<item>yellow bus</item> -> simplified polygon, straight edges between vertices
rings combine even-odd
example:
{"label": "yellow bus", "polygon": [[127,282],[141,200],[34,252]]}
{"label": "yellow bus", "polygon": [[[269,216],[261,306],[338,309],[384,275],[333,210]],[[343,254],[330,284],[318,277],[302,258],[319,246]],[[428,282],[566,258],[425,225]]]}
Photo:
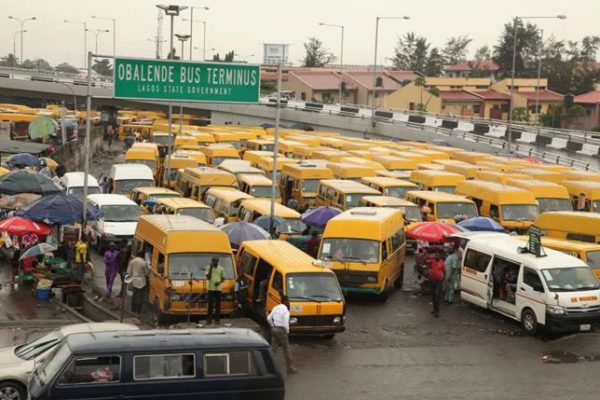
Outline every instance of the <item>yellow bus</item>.
{"label": "yellow bus", "polygon": [[564,180],[588,181],[600,182],[600,174],[594,172],[588,171],[567,170],[559,172],[564,176]]}
{"label": "yellow bus", "polygon": [[418,163],[417,166],[417,170],[429,170],[444,171],[445,169],[444,165],[442,165],[431,162],[432,163]]}
{"label": "yellow bus", "polygon": [[313,150],[311,158],[322,159],[327,160],[331,162],[338,162],[344,157],[350,156],[350,153],[345,151],[333,150],[334,149],[324,150],[318,149],[314,151]]}
{"label": "yellow bus", "polygon": [[411,151],[392,151],[391,156],[393,156],[405,159],[411,160],[411,161],[415,162],[415,170],[416,168],[416,164],[421,163],[429,163],[432,161],[430,157],[427,156],[422,154],[418,154]]}
{"label": "yellow bus", "polygon": [[418,190],[418,186],[411,182],[394,178],[374,176],[376,177],[368,177],[362,178],[361,183],[362,183],[379,191],[384,196],[396,197],[403,199],[405,196],[407,191],[412,190]]}
{"label": "yellow bus", "polygon": [[438,191],[440,192],[453,193],[458,183],[466,179],[463,175],[445,171],[427,170],[416,170],[411,172],[410,181],[418,185],[421,190]]}
{"label": "yellow bus", "polygon": [[234,163],[228,162],[222,163],[219,168],[236,176],[239,181],[241,175],[252,175],[267,176],[263,170],[244,164],[242,164],[246,162],[243,160],[240,162],[232,162]]}
{"label": "yellow bus", "polygon": [[568,191],[573,208],[576,209],[579,198],[582,194],[585,196],[585,210],[591,212],[600,213],[600,182],[582,180],[580,181],[572,181],[568,180],[561,183]]}
{"label": "yellow bus", "polygon": [[118,132],[118,139],[122,141],[127,136],[134,136],[136,132],[139,133],[140,137],[146,139],[151,140],[152,137],[153,127],[151,124],[133,124],[120,124]]}
{"label": "yellow bus", "polygon": [[506,229],[512,231],[523,232],[529,228],[537,217],[539,213],[539,207],[537,201],[534,196],[530,191],[514,187],[491,182],[476,180],[461,181],[457,186],[455,193],[466,196],[474,201],[478,209],[480,215],[492,218],[498,222]]}
{"label": "yellow bus", "polygon": [[290,304],[290,335],[326,335],[331,338],[335,333],[344,332],[345,310],[344,298],[335,274],[327,268],[315,265],[315,260],[307,254],[287,242],[280,240],[256,240],[244,242],[238,251],[237,258],[238,272],[246,278],[248,285],[248,291],[245,306],[263,320],[276,305],[280,304],[282,295],[288,296]]}
{"label": "yellow bus", "polygon": [[210,132],[214,138],[216,143],[221,144],[227,144],[233,146],[237,150],[242,150],[243,148],[242,140],[239,134],[235,132],[229,131],[216,131],[214,130]]}
{"label": "yellow bus", "polygon": [[196,162],[196,166],[199,167],[206,167],[207,163],[205,154],[200,151],[192,150],[177,150],[174,154],[173,152],[174,157],[188,157],[194,159]]}
{"label": "yellow bus", "polygon": [[150,260],[148,280],[148,302],[153,305],[156,321],[160,323],[169,315],[207,315],[207,284],[206,273],[212,259],[216,258],[225,271],[225,280],[222,285],[221,313],[225,315],[233,314],[234,308],[233,290],[236,277],[232,251],[228,237],[225,233],[212,225],[193,217],[182,215],[147,215],[139,218],[132,246],[132,254],[146,254]]}
{"label": "yellow bus", "polygon": [[231,187],[238,188],[237,178],[232,174],[215,168],[207,167],[196,167],[194,168],[187,168],[183,169],[178,172],[176,185],[175,189],[185,197],[189,197],[197,200],[202,201],[207,190],[212,187]]}
{"label": "yellow bus", "polygon": [[462,161],[471,164],[475,164],[479,162],[484,161],[492,156],[491,154],[478,152],[467,151],[458,152],[452,155],[452,159]]}
{"label": "yellow bus", "polygon": [[506,185],[508,180],[513,179],[517,179],[522,180],[533,179],[528,175],[520,173],[508,172],[504,172],[488,170],[480,170],[477,174],[475,179],[483,181],[487,181],[501,184]]}
{"label": "yellow bus", "polygon": [[524,167],[521,165],[508,164],[508,163],[504,164],[502,163],[492,162],[488,160],[478,162],[475,164],[482,167],[486,170],[490,170],[498,172],[513,172],[517,173],[521,171],[518,171]]}
{"label": "yellow bus", "polygon": [[373,161],[377,162],[383,165],[385,169],[390,170],[388,171],[402,172],[416,170],[418,161],[403,158],[395,156],[383,156],[377,155],[373,157]]}
{"label": "yellow bus", "polygon": [[295,164],[287,164],[283,166],[279,179],[279,188],[282,195],[283,204],[288,204],[289,199],[295,199],[300,210],[314,206],[317,191],[317,187],[320,180],[333,178],[333,173],[329,168],[316,165],[307,160],[307,161]]}
{"label": "yellow bus", "polygon": [[517,172],[528,175],[537,180],[551,182],[557,184],[559,184],[566,179],[563,174],[559,172],[544,169],[534,168],[525,168],[521,167]]}
{"label": "yellow bus", "polygon": [[151,168],[153,172],[154,178],[158,177],[159,172],[160,168],[159,162],[159,158],[153,149],[149,148],[137,147],[136,148],[132,147],[125,154],[124,159],[125,163],[134,164],[143,164]]}
{"label": "yellow bus", "polygon": [[555,211],[573,211],[568,190],[562,185],[561,185],[547,181],[526,179],[509,179],[506,184],[508,185],[527,190],[533,193],[538,203],[540,212]]}
{"label": "yellow bus", "polygon": [[340,163],[330,162],[327,164],[327,168],[331,170],[334,179],[338,179],[351,180],[358,182],[365,177],[372,177],[376,176],[376,170],[370,167],[355,164],[338,162]]}
{"label": "yellow bus", "polygon": [[248,194],[231,187],[214,187],[209,189],[208,189],[204,198],[204,203],[208,206],[212,208],[215,217],[220,215],[222,213],[226,220],[226,222],[233,222],[237,221],[240,206],[242,201],[248,199],[254,198]]}
{"label": "yellow bus", "polygon": [[435,160],[446,160],[450,159],[450,155],[448,153],[440,151],[428,149],[416,149],[411,151],[414,153],[419,154],[429,157],[432,163]]}
{"label": "yellow bus", "polygon": [[376,296],[383,301],[387,300],[394,288],[401,288],[403,284],[406,246],[404,231],[404,220],[402,211],[390,208],[358,207],[340,214],[329,221],[324,230],[318,258],[324,262],[337,276],[344,293],[349,294],[367,294]]}
{"label": "yellow bus", "polygon": [[130,197],[141,209],[143,213],[150,213],[157,201],[162,198],[177,198],[182,196],[178,193],[169,189],[161,187],[137,187],[132,190]]}
{"label": "yellow bus", "polygon": [[[279,237],[284,240],[288,237],[294,235],[300,235],[306,230],[306,226],[301,220],[301,214],[294,210],[278,203],[274,203],[274,226]],[[260,217],[271,215],[271,201],[267,199],[248,199],[241,202],[239,213],[239,219],[246,222],[251,223],[255,221]],[[269,218],[261,220],[263,222],[258,224],[269,232]]]}
{"label": "yellow bus", "polygon": [[442,192],[420,191],[408,191],[405,198],[410,202],[418,205],[425,221],[438,221],[452,223],[456,223],[456,218],[470,218],[478,216],[478,213],[475,204],[472,200],[468,199],[463,196]]}
{"label": "yellow bus", "polygon": [[300,160],[292,159],[280,156],[277,159],[276,165],[273,157],[268,157],[260,158],[257,163],[256,167],[264,171],[266,175],[269,179],[273,179],[273,175],[274,171],[280,172],[285,164],[289,164],[296,163]]}
{"label": "yellow bus", "polygon": [[545,212],[538,216],[533,225],[546,232],[546,236],[561,239],[575,240],[592,243],[600,243],[600,213],[595,213],[566,211]]}
{"label": "yellow bus", "polygon": [[257,167],[258,163],[260,159],[265,158],[273,157],[273,152],[271,151],[257,150],[249,150],[245,151],[243,156],[243,160],[249,161],[253,167]]}
{"label": "yellow bus", "polygon": [[262,138],[260,139],[252,139],[247,141],[246,146],[246,151],[262,151],[273,152],[274,146],[274,139],[269,139]]}
{"label": "yellow bus", "polygon": [[462,164],[453,164],[445,165],[444,170],[446,171],[463,175],[467,180],[476,179],[477,175],[479,171],[485,170],[485,167],[472,164],[464,163]]}
{"label": "yellow bus", "polygon": [[154,214],[185,215],[197,218],[211,224],[214,223],[214,216],[211,208],[203,203],[189,198],[173,197],[166,197],[158,199],[154,208]]}
{"label": "yellow bus", "polygon": [[289,140],[285,139],[287,140],[280,140],[278,144],[278,152],[286,157],[292,158],[295,150],[298,146],[302,146],[304,145],[300,142]]}
{"label": "yellow bus", "polygon": [[[541,238],[542,246],[565,253],[578,258],[585,262],[589,265],[597,279],[600,279],[600,244],[585,242],[581,241],[560,239],[545,236]],[[529,235],[523,235],[516,238],[524,242],[529,242]]]}
{"label": "yellow bus", "polygon": [[363,166],[371,168],[375,170],[381,170],[385,169],[385,168],[382,164],[375,161],[369,160],[359,157],[344,157],[340,159],[340,163],[353,164]]}
{"label": "yellow bus", "polygon": [[166,187],[171,189],[175,189],[177,182],[178,170],[186,168],[192,168],[197,167],[197,161],[193,158],[189,156],[185,155],[174,155],[165,159],[160,173],[160,177],[162,180],[162,185]]}
{"label": "yellow bus", "polygon": [[237,160],[241,159],[239,153],[235,148],[228,146],[213,145],[211,146],[204,146],[199,148],[206,156],[208,166],[214,167],[218,167],[223,161],[232,159]]}
{"label": "yellow bus", "polygon": [[331,206],[339,208],[342,210],[347,210],[351,208],[357,207],[360,199],[365,196],[371,196],[382,195],[379,191],[363,184],[349,180],[339,180],[334,179],[330,180],[321,180],[317,187],[317,195],[315,203],[316,206]]}
{"label": "yellow bus", "polygon": [[[241,191],[251,195],[255,198],[271,199],[273,191],[273,181],[265,176],[252,174],[248,175],[242,174],[238,176],[239,187]],[[281,203],[281,197],[278,185],[275,185],[275,198],[276,202]]]}

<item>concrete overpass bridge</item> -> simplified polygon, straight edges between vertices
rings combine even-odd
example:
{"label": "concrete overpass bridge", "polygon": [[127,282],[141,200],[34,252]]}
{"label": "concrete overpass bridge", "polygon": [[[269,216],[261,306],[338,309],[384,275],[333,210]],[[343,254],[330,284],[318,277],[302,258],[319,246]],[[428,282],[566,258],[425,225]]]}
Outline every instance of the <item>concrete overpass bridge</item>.
{"label": "concrete overpass bridge", "polygon": [[[336,106],[290,101],[281,109],[281,120],[284,125],[299,123],[308,124],[318,130],[336,130],[351,135],[388,138],[394,140],[413,140],[430,142],[442,140],[452,146],[495,154],[507,154],[506,125],[488,121],[471,121],[432,115],[420,115],[388,110],[376,110],[374,119],[369,108]],[[551,163],[567,165],[580,169],[600,170],[600,139],[587,132],[540,129],[514,125],[512,153],[522,156],[537,157]],[[84,104],[87,89],[85,80],[62,81],[48,78],[5,76],[0,75],[0,96]],[[173,103],[184,106],[184,112],[204,114],[214,123],[225,123],[253,125],[274,121],[276,108],[268,99],[262,99],[260,104],[184,103]],[[112,98],[112,82],[94,81],[91,90],[93,107],[112,106],[119,108],[140,108],[166,111],[168,103],[116,99]]]}

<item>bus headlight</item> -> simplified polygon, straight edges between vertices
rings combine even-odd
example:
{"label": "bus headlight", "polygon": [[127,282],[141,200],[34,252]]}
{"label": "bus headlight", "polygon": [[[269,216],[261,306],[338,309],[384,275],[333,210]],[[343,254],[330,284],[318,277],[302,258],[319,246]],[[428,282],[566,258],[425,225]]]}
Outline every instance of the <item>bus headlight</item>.
{"label": "bus headlight", "polygon": [[294,317],[295,318],[290,318],[289,323],[291,325],[297,325],[298,321],[298,319]]}
{"label": "bus headlight", "polygon": [[373,282],[373,283],[377,282],[377,276],[375,275],[370,275],[367,277],[367,281],[369,282]]}
{"label": "bus headlight", "polygon": [[549,305],[546,306],[546,310],[549,314],[560,315],[565,314],[565,308],[561,306]]}
{"label": "bus headlight", "polygon": [[338,316],[339,317],[335,317],[333,320],[333,323],[336,324],[341,324],[342,320],[342,318]]}

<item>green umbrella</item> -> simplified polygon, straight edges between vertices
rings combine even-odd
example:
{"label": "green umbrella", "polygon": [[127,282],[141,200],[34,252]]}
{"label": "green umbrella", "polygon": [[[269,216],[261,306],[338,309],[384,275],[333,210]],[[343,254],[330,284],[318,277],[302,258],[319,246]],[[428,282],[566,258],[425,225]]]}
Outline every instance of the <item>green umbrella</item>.
{"label": "green umbrella", "polygon": [[48,136],[56,134],[58,128],[58,124],[51,118],[44,116],[42,116],[35,119],[29,124],[28,129],[28,133],[31,139],[43,138],[42,139],[49,137]]}

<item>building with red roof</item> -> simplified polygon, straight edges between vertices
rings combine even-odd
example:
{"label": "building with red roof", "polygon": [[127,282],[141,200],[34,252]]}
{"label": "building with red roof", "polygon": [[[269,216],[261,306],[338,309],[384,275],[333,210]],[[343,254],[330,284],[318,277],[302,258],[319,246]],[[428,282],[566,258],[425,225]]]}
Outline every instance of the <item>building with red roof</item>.
{"label": "building with red roof", "polygon": [[357,97],[357,86],[354,81],[339,73],[331,69],[309,68],[299,68],[289,70],[286,82],[282,83],[282,89],[293,92],[291,96],[300,100],[327,103],[338,103],[340,85],[342,85],[342,103],[356,103]]}
{"label": "building with red roof", "polygon": [[466,61],[447,67],[444,71],[444,75],[448,77],[453,77],[455,78],[462,77],[466,78],[471,76],[477,70],[477,76],[482,77],[488,77],[494,80],[499,67],[493,60],[472,60],[470,61]]}
{"label": "building with red roof", "polygon": [[594,91],[586,93],[574,97],[574,103],[583,106],[586,111],[585,115],[579,118],[570,125],[570,128],[582,130],[591,130],[600,127],[600,91]]}
{"label": "building with red roof", "polygon": [[[543,78],[539,79],[533,78],[517,78],[514,82],[514,99],[513,108],[526,108],[528,112],[531,121],[536,121],[540,114],[544,114],[548,112],[552,106],[563,102],[564,96],[561,94],[547,89],[548,85],[547,79]],[[512,81],[508,78],[495,83],[492,87],[494,91],[510,96]]]}

